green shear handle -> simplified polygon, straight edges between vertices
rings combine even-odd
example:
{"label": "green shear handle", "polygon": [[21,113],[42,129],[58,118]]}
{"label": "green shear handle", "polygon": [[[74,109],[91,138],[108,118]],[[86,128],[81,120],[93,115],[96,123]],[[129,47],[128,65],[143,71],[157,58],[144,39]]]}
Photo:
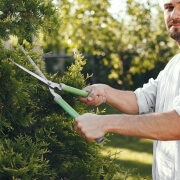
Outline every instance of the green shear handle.
{"label": "green shear handle", "polygon": [[[70,105],[61,98],[61,96],[57,96],[53,99],[69,114],[69,115],[75,119],[80,116]],[[102,143],[104,141],[104,137],[102,137],[94,140],[98,143]]]}
{"label": "green shear handle", "polygon": [[79,89],[66,85],[62,83],[60,83],[60,89],[70,93],[75,94],[79,96],[86,97],[88,97],[89,93],[85,91]]}

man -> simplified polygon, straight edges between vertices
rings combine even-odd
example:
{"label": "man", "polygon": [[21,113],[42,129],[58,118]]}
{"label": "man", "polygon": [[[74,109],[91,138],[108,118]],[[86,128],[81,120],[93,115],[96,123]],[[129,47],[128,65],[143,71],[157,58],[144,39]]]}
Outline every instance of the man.
{"label": "man", "polygon": [[[87,141],[91,142],[109,132],[116,133],[124,135],[140,137],[152,139],[154,140],[153,149],[153,180],[180,180],[180,105],[180,54],[178,54],[168,63],[164,70],[159,73],[157,79],[150,79],[148,83],[134,92],[117,90],[110,87],[108,85],[98,84],[87,87],[84,90],[91,92],[88,98],[84,98],[80,97],[80,101],[85,103],[88,105],[99,106],[103,101],[103,97],[105,97],[108,104],[120,110],[120,111],[130,115],[105,115],[85,114],[79,117],[75,121],[75,130],[79,132]],[[180,47],[180,0],[164,0],[164,17],[166,26],[169,33],[172,38],[177,41],[177,42]],[[152,112],[155,107],[155,113]]]}

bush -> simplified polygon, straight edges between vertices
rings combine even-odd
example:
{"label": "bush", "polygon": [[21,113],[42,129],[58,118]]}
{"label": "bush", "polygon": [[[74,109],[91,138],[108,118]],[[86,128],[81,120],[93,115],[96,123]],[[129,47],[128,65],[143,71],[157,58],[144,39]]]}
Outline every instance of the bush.
{"label": "bush", "polygon": [[[34,72],[34,68],[19,48],[15,47],[10,50],[5,50],[3,46],[3,39],[9,39],[10,34],[16,36],[19,42],[23,43],[28,53],[49,80],[59,83],[63,83],[81,89],[86,85],[86,79],[81,73],[86,62],[81,55],[75,55],[75,61],[67,70],[62,79],[56,75],[46,75],[44,61],[41,60],[42,52],[32,50],[31,41],[32,33],[36,36],[41,28],[42,32],[48,34],[58,30],[60,25],[59,13],[59,9],[53,5],[52,0],[30,0],[22,1],[18,3],[14,0],[0,1],[0,16],[2,29],[0,31],[0,124],[0,179],[27,180],[31,179],[56,180],[65,180],[84,179],[88,180],[95,179],[113,179],[117,171],[121,168],[113,163],[110,157],[103,158],[100,153],[100,148],[103,146],[96,143],[89,143],[80,137],[78,133],[74,131],[74,121],[59,105],[54,102],[54,99],[46,86],[11,63],[6,59],[9,57],[16,62],[29,69]],[[77,97],[65,92],[60,92],[63,98],[80,114],[93,111],[87,110],[85,105],[77,101]]]}
{"label": "bush", "polygon": [[[119,166],[113,164],[110,158],[103,158],[100,154],[100,148],[104,145],[99,145],[96,143],[88,143],[74,131],[74,121],[59,105],[55,103],[51,94],[46,86],[37,80],[21,70],[8,61],[6,57],[10,57],[18,63],[33,71],[34,69],[23,54],[20,49],[16,48],[16,50],[4,50],[1,42],[0,55],[0,108],[0,164],[0,179],[73,179],[108,179],[112,179],[116,172],[120,170]],[[35,52],[31,50],[31,46],[27,46],[28,53],[43,72],[50,80],[58,83],[62,82],[71,86],[81,89],[86,85],[86,79],[81,73],[86,62],[80,54],[75,55],[75,63],[70,66],[62,78],[56,77],[58,75],[48,76],[43,69],[44,65],[39,52]],[[93,112],[90,110],[86,110],[86,105],[79,102],[76,97],[71,94],[64,92],[60,92],[63,98],[80,114],[87,112]]]}

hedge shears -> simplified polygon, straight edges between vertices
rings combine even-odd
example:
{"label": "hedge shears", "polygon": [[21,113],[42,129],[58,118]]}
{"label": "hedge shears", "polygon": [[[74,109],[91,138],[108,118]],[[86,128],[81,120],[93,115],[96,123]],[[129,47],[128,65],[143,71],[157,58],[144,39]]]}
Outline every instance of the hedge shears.
{"label": "hedge shears", "polygon": [[[37,74],[36,74],[22,66],[15,62],[9,58],[7,59],[10,61],[22,70],[34,77],[42,82],[46,85],[48,86],[50,92],[54,97],[55,102],[61,106],[69,115],[75,119],[76,118],[80,116],[66,101],[62,99],[62,98],[59,94],[55,93],[54,88],[56,88],[61,91],[65,91],[76,95],[84,97],[88,97],[89,94],[90,93],[85,91],[69,86],[62,83],[59,84],[48,80],[40,70],[31,58],[26,52],[23,48],[23,47],[19,45],[24,54],[26,55],[28,59],[34,67]],[[105,137],[101,137],[101,138],[94,140],[98,143],[99,143],[103,142],[104,138]],[[40,75],[37,75],[38,74]]]}

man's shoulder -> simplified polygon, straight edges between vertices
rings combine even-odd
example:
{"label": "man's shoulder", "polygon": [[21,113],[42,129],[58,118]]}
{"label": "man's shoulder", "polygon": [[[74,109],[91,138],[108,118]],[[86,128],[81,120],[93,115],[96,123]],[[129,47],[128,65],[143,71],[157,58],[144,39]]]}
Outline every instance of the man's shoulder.
{"label": "man's shoulder", "polygon": [[171,63],[176,62],[180,62],[180,53],[176,54],[174,57],[173,56],[169,62],[169,63],[173,62]]}
{"label": "man's shoulder", "polygon": [[177,54],[173,57],[172,57],[165,67],[165,69],[169,69],[168,68],[173,66],[177,64],[176,63],[180,62],[180,53]]}
{"label": "man's shoulder", "polygon": [[171,59],[166,65],[162,71],[161,70],[158,76],[158,77],[162,77],[165,73],[166,75],[168,71],[169,73],[169,70],[176,67],[178,62],[180,63],[180,53],[178,54],[177,54],[173,57]]}

